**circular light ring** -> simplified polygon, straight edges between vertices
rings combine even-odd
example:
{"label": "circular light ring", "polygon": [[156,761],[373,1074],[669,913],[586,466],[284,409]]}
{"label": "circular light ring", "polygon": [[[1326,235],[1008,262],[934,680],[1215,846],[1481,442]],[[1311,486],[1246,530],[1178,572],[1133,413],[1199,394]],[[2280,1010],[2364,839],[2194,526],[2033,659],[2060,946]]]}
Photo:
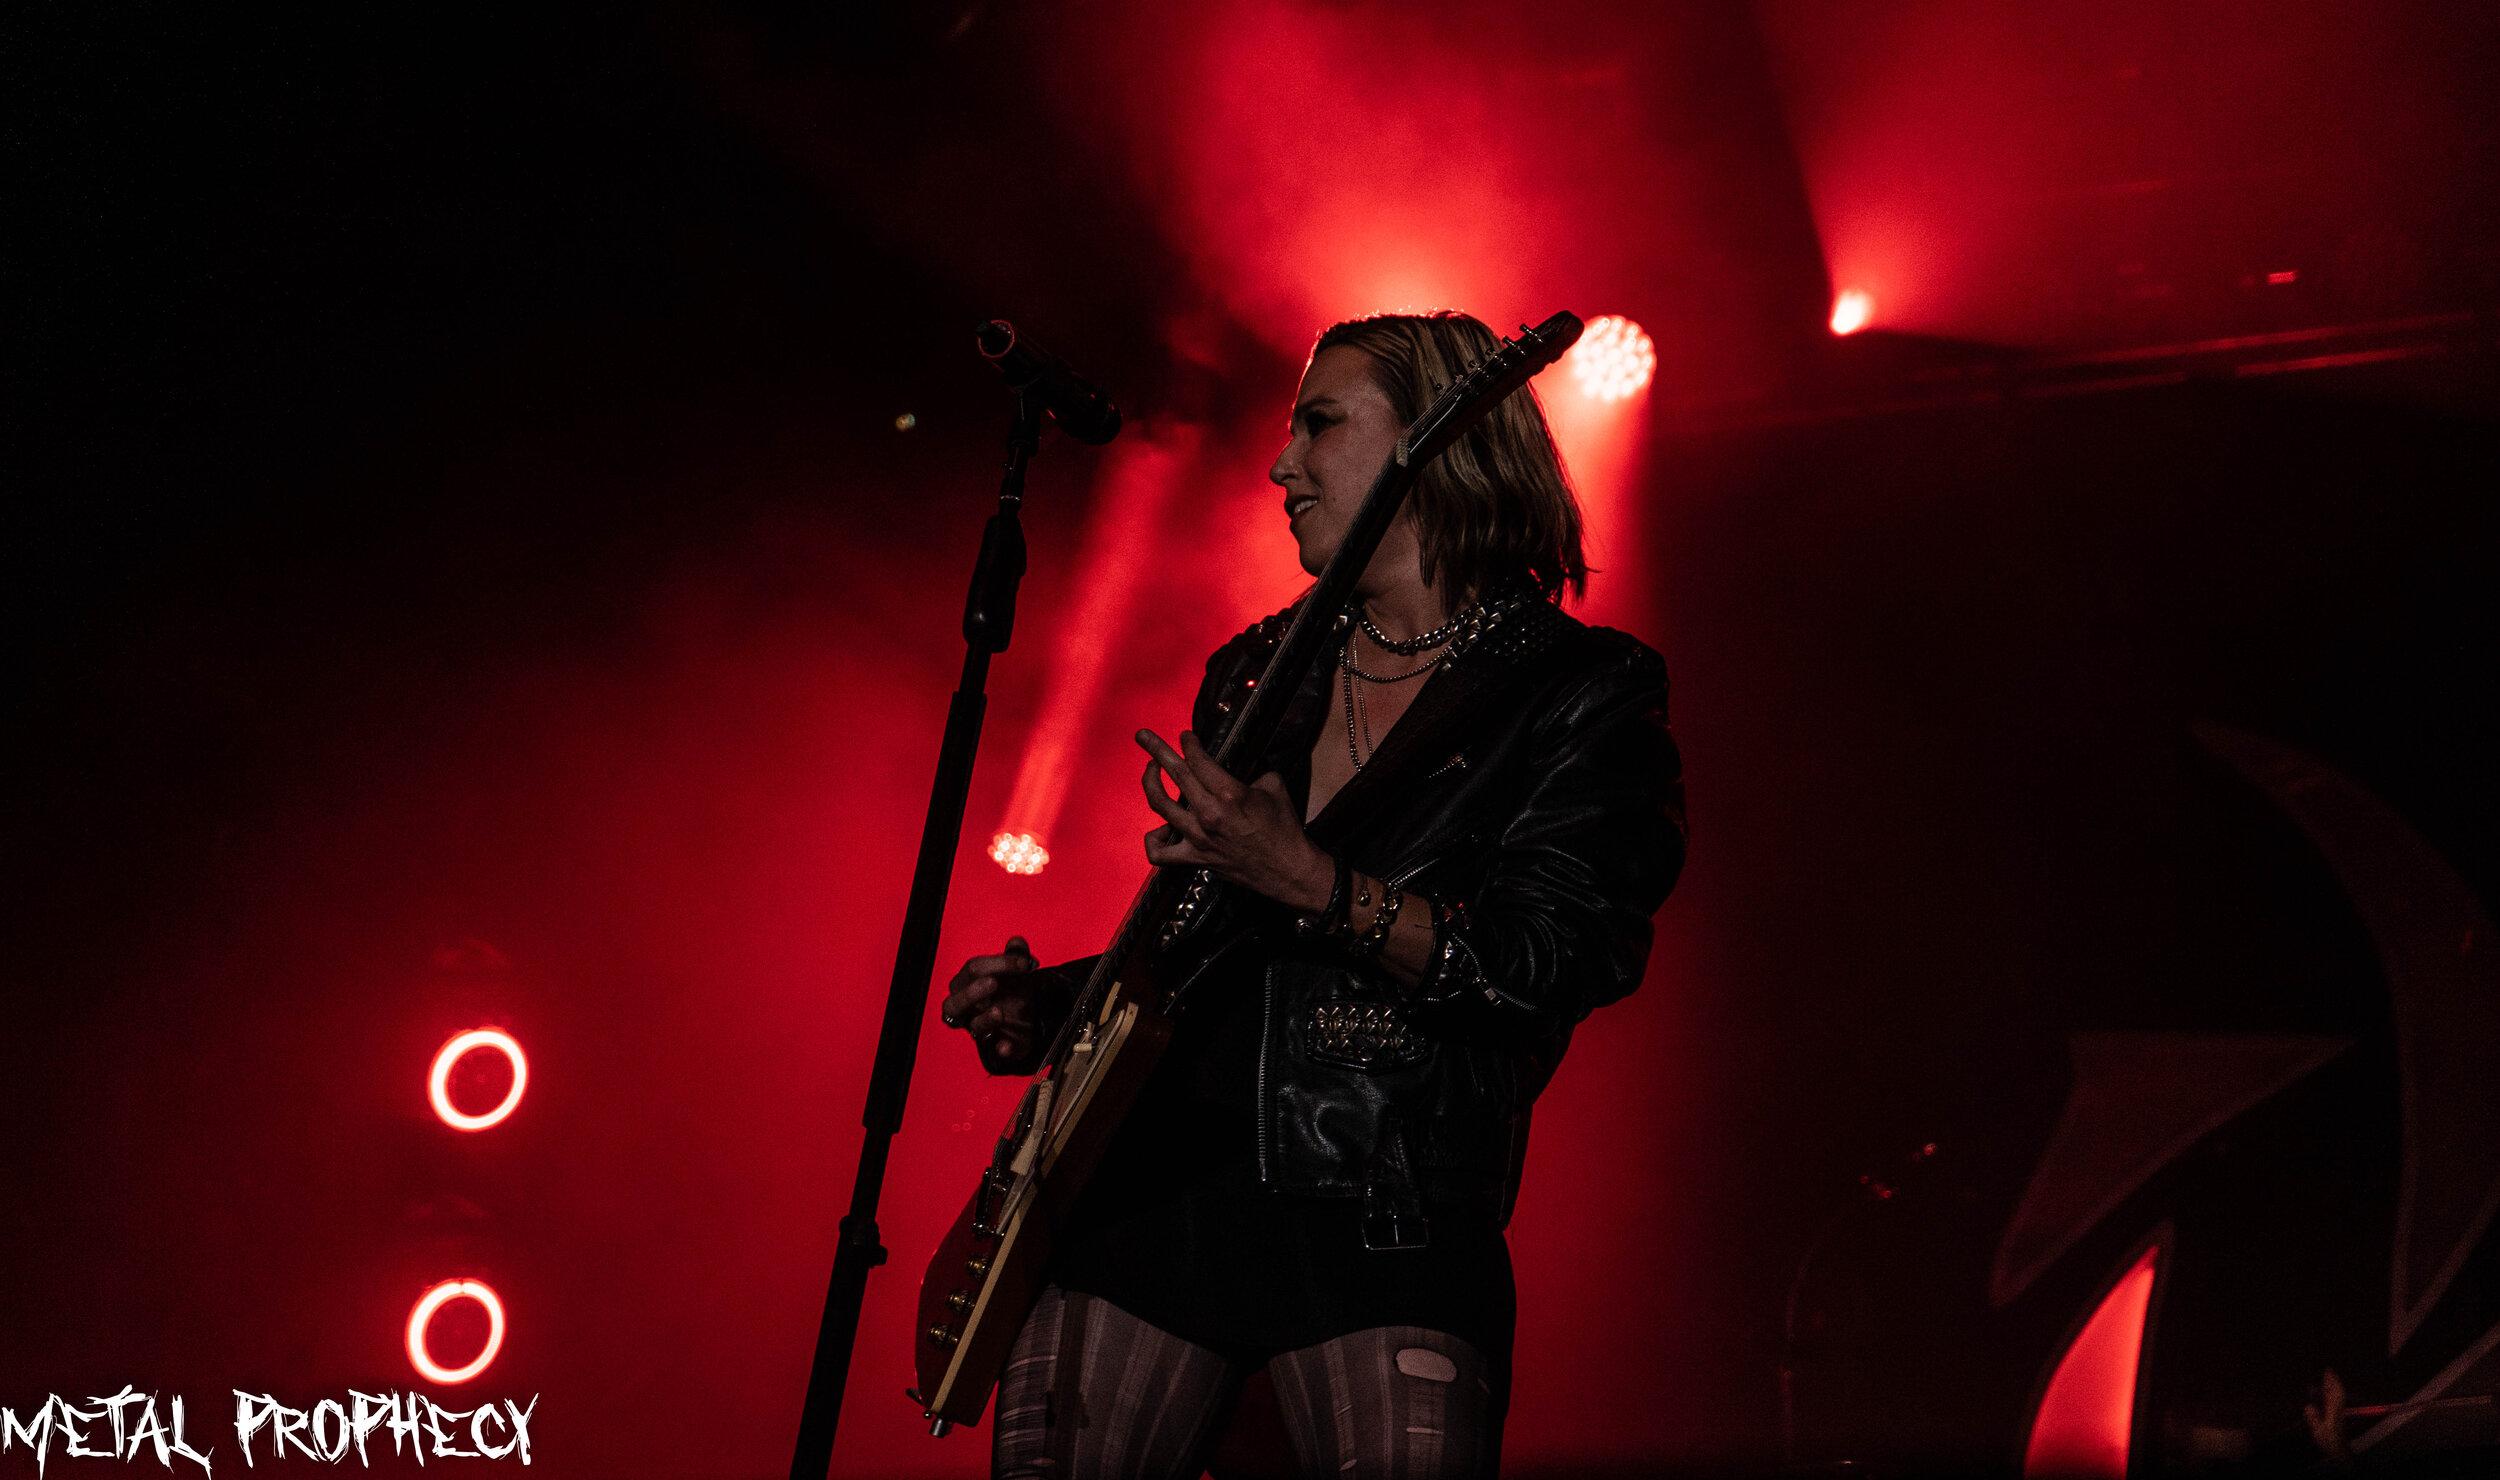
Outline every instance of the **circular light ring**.
{"label": "circular light ring", "polygon": [[1050,855],[1040,839],[1033,833],[1002,830],[991,841],[987,854],[1004,870],[1015,875],[1037,875],[1048,865]]}
{"label": "circular light ring", "polygon": [[[500,1300],[491,1288],[473,1279],[445,1280],[425,1292],[412,1309],[407,1328],[407,1351],[414,1368],[431,1382],[448,1385],[465,1382],[481,1374],[498,1355],[505,1333],[505,1314]],[[431,1319],[448,1301],[465,1297],[479,1302],[489,1317],[489,1334],[483,1350],[473,1361],[457,1369],[447,1369],[434,1362],[427,1349],[426,1336]]]}
{"label": "circular light ring", "polygon": [[[444,1045],[434,1060],[429,1078],[429,1096],[436,1113],[447,1124],[462,1131],[478,1131],[490,1128],[509,1116],[522,1098],[528,1079],[526,1059],[514,1038],[497,1029],[481,1028],[457,1034]],[[490,1048],[504,1054],[512,1069],[512,1084],[501,1103],[483,1115],[462,1114],[451,1102],[447,1084],[453,1066],[468,1053],[479,1048]]]}
{"label": "circular light ring", "polygon": [[1650,384],[1657,363],[1654,342],[1636,322],[1618,315],[1602,315],[1590,320],[1570,356],[1571,373],[1582,393],[1595,400],[1610,403],[1626,399]]}

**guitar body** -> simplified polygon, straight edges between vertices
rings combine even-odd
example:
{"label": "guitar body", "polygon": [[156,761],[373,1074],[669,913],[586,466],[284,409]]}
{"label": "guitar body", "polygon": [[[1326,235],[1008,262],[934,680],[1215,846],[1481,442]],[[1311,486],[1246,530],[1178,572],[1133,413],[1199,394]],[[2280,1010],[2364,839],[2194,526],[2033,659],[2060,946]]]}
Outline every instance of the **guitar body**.
{"label": "guitar body", "polygon": [[[909,1391],[937,1432],[978,1421],[1042,1284],[1056,1234],[1170,1041],[1173,1025],[1158,978],[1167,952],[1188,933],[1215,887],[1210,874],[1167,868],[1149,879],[1050,1047],[963,1213],[942,1240],[923,1278],[914,1345],[917,1386]],[[1500,345],[1456,379],[1409,429],[1358,510],[1326,568],[1301,604],[1218,751],[1217,761],[1245,781],[1279,729],[1285,701],[1331,639],[1354,586],[1424,466],[1578,338],[1582,325],[1564,312]]]}
{"label": "guitar body", "polygon": [[916,1395],[932,1421],[977,1424],[1041,1286],[1056,1227],[1066,1217],[1171,1039],[1172,1020],[1114,985],[1091,1022],[1077,1030],[1065,1054],[1028,1088],[972,1198],[940,1242],[921,1283],[915,1346]]}

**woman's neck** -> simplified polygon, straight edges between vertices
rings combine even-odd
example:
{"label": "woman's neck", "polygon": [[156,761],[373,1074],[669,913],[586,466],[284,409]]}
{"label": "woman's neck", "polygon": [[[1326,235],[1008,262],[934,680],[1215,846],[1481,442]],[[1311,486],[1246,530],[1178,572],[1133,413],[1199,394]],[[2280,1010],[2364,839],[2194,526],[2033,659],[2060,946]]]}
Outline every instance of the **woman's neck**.
{"label": "woman's neck", "polygon": [[1438,590],[1418,582],[1401,583],[1384,590],[1359,593],[1363,612],[1371,622],[1390,638],[1405,640],[1433,630],[1449,620],[1451,609]]}

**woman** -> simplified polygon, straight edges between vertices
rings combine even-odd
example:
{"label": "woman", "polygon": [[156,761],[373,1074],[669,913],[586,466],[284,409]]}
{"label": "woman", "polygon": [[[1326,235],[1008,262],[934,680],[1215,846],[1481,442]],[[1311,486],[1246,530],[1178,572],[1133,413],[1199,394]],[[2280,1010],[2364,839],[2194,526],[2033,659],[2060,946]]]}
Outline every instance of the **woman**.
{"label": "woman", "polygon": [[[1579,515],[1533,395],[1514,395],[1430,467],[1358,582],[1339,648],[1304,681],[1255,783],[1236,782],[1211,756],[1282,633],[1287,612],[1263,621],[1218,650],[1178,745],[1142,730],[1151,863],[1203,869],[1222,885],[1200,926],[1172,1046],[1056,1244],[1049,1287],[1019,1336],[998,1393],[993,1465],[999,1476],[1198,1476],[1248,1375],[1266,1369],[1301,1473],[1334,1477],[1491,1475],[1507,1396],[1515,1300],[1503,1229],[1517,1189],[1530,1109],[1581,1019],[1638,986],[1660,906],[1683,860],[1682,790],[1660,658],[1637,640],[1565,617],[1558,602],[1585,584]],[[1320,335],[1271,474],[1306,572],[1320,573],[1401,433],[1438,391],[1497,343],[1476,319],[1445,313],[1350,320]],[[997,1072],[1028,1072],[1090,962],[1040,971],[1020,938],[956,973],[943,1011]]]}

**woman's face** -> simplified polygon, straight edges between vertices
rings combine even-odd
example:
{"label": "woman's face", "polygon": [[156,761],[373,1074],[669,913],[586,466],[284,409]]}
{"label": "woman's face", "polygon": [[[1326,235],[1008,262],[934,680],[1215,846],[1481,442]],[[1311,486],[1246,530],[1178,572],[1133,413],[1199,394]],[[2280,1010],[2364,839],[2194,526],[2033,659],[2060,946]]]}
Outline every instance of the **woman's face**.
{"label": "woman's face", "polygon": [[[1269,477],[1285,490],[1284,507],[1305,573],[1317,576],[1338,547],[1352,519],[1405,428],[1385,394],[1370,376],[1370,357],[1354,347],[1339,345],[1318,352],[1302,380],[1290,423],[1291,439],[1272,465]],[[1402,516],[1372,563],[1377,570],[1399,545],[1408,564],[1413,564],[1412,533]]]}

